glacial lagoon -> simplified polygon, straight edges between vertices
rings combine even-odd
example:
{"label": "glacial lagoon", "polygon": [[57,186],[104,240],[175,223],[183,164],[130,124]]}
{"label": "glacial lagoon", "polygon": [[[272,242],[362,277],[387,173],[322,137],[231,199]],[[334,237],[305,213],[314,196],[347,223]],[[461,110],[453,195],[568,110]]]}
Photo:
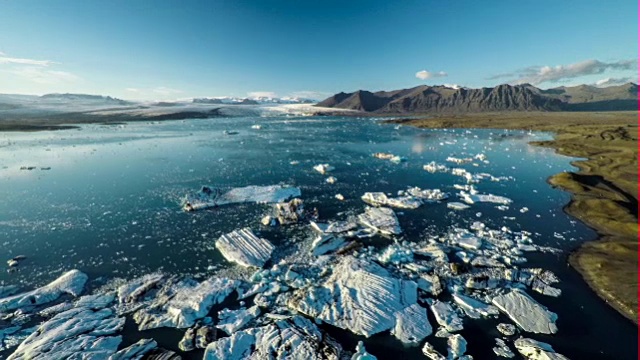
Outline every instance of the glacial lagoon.
{"label": "glacial lagoon", "polygon": [[[309,250],[320,234],[307,220],[280,226],[263,225],[261,219],[273,213],[272,205],[247,202],[223,205],[200,211],[183,211],[183,198],[207,186],[225,191],[246,186],[284,185],[299,188],[305,209],[317,209],[316,225],[356,218],[372,205],[361,198],[366,192],[383,193],[386,202],[411,188],[439,189],[449,197],[420,203],[418,208],[392,208],[403,233],[354,237],[355,242],[364,246],[341,255],[329,255],[343,268],[363,266],[364,275],[386,270],[400,283],[413,281],[410,263],[423,261],[426,269],[431,263],[419,256],[422,248],[491,229],[497,233],[531,240],[530,247],[512,259],[526,258],[526,263],[505,264],[521,268],[540,268],[551,271],[559,281],[550,285],[562,294],[550,297],[518,284],[533,300],[557,315],[555,334],[529,332],[540,324],[520,324],[516,336],[503,336],[495,327],[500,323],[515,324],[504,312],[505,299],[493,300],[500,313],[473,319],[452,296],[453,290],[473,296],[474,292],[442,276],[443,293],[437,296],[461,320],[464,329],[448,329],[465,338],[467,354],[477,359],[495,358],[496,338],[504,339],[508,348],[520,358],[514,343],[520,336],[550,344],[556,352],[572,359],[636,359],[638,329],[598,298],[567,263],[568,253],[582,242],[594,239],[597,234],[562,211],[570,195],[547,184],[546,179],[553,174],[574,169],[567,158],[548,149],[530,146],[528,142],[549,138],[550,134],[500,130],[429,130],[383,124],[378,119],[329,117],[280,117],[274,116],[80,126],[77,130],[29,133],[0,133],[0,247],[6,261],[23,254],[17,265],[0,272],[0,286],[17,286],[20,293],[47,284],[73,268],[89,276],[83,294],[104,293],[129,280],[153,273],[162,273],[168,279],[193,279],[200,283],[212,277],[251,282],[257,270],[234,265],[216,247],[217,238],[246,227],[275,247],[265,268],[278,264],[315,261]],[[447,338],[436,336],[441,324],[433,294],[420,287],[418,305],[409,306],[397,316],[416,317],[425,312],[432,331],[416,344],[408,344],[389,334],[393,324],[367,338],[344,319],[332,326],[330,321],[312,321],[323,317],[298,298],[288,303],[312,322],[298,317],[294,326],[311,326],[337,340],[344,351],[354,352],[360,340],[368,352],[381,359],[397,357],[422,360],[425,341],[446,357]],[[202,359],[203,349],[179,353],[178,345],[186,330],[163,327],[140,331],[129,313],[123,328],[114,333],[124,336],[119,349],[145,338],[154,338],[160,347],[178,352],[184,359]],[[464,264],[477,256],[475,245],[460,241],[447,249],[448,261]],[[22,329],[31,328],[47,318],[27,315],[17,322],[15,314],[0,320],[0,331],[18,323]],[[240,308],[234,293],[213,307],[209,315],[217,325],[219,310]],[[512,201],[481,202],[473,193],[495,195]],[[448,171],[426,171],[423,166],[432,162],[446,166]],[[66,295],[32,311],[72,299]],[[325,174],[313,168],[320,164],[330,164]],[[374,156],[375,152],[394,155],[396,159]],[[0,353],[1,359],[12,353],[15,347]],[[466,209],[446,204],[464,202]],[[397,253],[387,248],[397,243]],[[457,238],[459,229],[469,231]],[[489,304],[490,298],[475,297]],[[253,305],[248,297],[246,307]],[[295,290],[284,288],[279,293]]]}

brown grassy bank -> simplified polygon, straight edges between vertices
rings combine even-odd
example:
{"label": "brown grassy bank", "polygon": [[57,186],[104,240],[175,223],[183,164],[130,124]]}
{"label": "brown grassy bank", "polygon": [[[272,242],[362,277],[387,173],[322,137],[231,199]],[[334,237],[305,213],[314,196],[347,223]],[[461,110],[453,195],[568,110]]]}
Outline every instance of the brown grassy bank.
{"label": "brown grassy bank", "polygon": [[590,286],[607,302],[625,316],[638,323],[638,204],[637,200],[638,178],[638,143],[637,112],[588,112],[552,113],[508,113],[451,115],[409,120],[392,120],[392,122],[427,128],[476,128],[521,129],[554,132],[554,140],[532,143],[536,145],[553,148],[560,154],[587,159],[572,163],[580,169],[576,174],[572,172],[556,174],[549,179],[550,184],[571,192],[573,198],[564,210],[594,229],[599,235],[598,241],[587,242],[570,255],[569,263],[579,271]]}

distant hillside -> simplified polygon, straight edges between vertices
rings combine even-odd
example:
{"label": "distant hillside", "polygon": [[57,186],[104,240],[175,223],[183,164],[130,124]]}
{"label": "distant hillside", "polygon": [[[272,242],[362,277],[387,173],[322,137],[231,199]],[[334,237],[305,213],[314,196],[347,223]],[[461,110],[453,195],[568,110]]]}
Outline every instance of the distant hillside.
{"label": "distant hillside", "polygon": [[118,105],[127,105],[131,104],[130,102],[109,96],[94,95],[82,94],[74,94],[66,93],[62,94],[58,93],[54,93],[50,94],[46,94],[39,97],[42,99],[50,100],[73,101],[80,101],[99,102],[107,104]]}
{"label": "distant hillside", "polygon": [[317,104],[316,106],[355,110],[378,113],[451,113],[513,111],[604,111],[637,110],[637,98],[638,88],[636,84],[629,83],[619,86],[601,88],[585,85],[573,87],[561,87],[543,90],[529,84],[519,85],[499,85],[493,88],[484,88],[478,89],[460,88],[456,89],[443,86],[420,86],[404,90],[371,92],[361,90],[351,93],[342,92],[332,96]]}

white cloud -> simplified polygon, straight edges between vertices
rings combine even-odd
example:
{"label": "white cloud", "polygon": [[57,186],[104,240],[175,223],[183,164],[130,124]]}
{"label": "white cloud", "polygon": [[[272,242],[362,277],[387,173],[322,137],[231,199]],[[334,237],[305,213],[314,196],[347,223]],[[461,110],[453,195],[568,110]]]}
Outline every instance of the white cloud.
{"label": "white cloud", "polygon": [[266,97],[273,98],[277,97],[277,94],[275,92],[265,91],[253,91],[255,92],[250,92],[246,95],[248,95],[248,97],[253,98]]}
{"label": "white cloud", "polygon": [[637,69],[637,60],[633,59],[610,62],[606,62],[593,59],[566,65],[548,66],[532,66],[515,72],[496,75],[488,79],[495,79],[507,77],[513,77],[514,79],[507,82],[514,84],[530,83],[535,85],[546,82],[554,83],[583,76],[601,74],[608,70],[629,71]]}
{"label": "white cloud", "polygon": [[137,88],[126,88],[125,91],[130,92],[138,93],[142,91],[141,90]]}
{"label": "white cloud", "polygon": [[20,58],[7,57],[4,53],[0,53],[0,65],[9,64],[26,65],[39,66],[43,66],[45,67],[56,63],[52,61],[48,60],[39,60]]}
{"label": "white cloud", "polygon": [[443,84],[443,86],[450,88],[457,89],[459,89],[463,87],[457,84],[445,84],[447,83]]}
{"label": "white cloud", "polygon": [[152,92],[157,94],[164,95],[170,95],[183,93],[183,91],[162,86],[161,86],[153,89],[152,88]]}
{"label": "white cloud", "polygon": [[423,71],[420,71],[415,74],[416,78],[423,80],[429,79],[432,78],[445,77],[449,75],[445,71],[440,71],[435,73],[425,70],[421,70]]}
{"label": "white cloud", "polygon": [[600,87],[605,87],[621,85],[631,82],[632,82],[636,79],[634,79],[630,77],[614,78],[609,77],[597,81],[595,82],[595,86]]}
{"label": "white cloud", "polygon": [[40,84],[47,84],[74,83],[82,79],[81,78],[68,72],[62,71],[50,70],[35,66],[22,66],[6,71],[23,78],[29,81]]}

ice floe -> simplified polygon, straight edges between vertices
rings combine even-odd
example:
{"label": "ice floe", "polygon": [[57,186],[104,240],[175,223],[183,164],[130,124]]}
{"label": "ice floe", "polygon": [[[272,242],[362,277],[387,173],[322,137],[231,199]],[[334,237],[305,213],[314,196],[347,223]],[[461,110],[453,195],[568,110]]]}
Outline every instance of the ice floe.
{"label": "ice floe", "polygon": [[463,323],[461,318],[457,314],[454,309],[449,303],[437,300],[431,300],[430,308],[434,315],[438,324],[443,327],[446,331],[451,332],[459,331],[463,329]]}
{"label": "ice floe", "polygon": [[372,355],[367,352],[362,341],[359,341],[356,347],[356,352],[352,355],[351,360],[377,360],[377,357],[376,357]]}
{"label": "ice floe", "polygon": [[258,237],[248,228],[244,228],[221,236],[215,243],[216,247],[228,261],[234,262],[242,266],[249,267],[262,267],[270,259],[274,246],[267,240]]}
{"label": "ice floe", "polygon": [[260,308],[255,305],[248,309],[230,310],[224,309],[218,313],[219,321],[216,327],[221,330],[230,335],[244,328],[247,324],[260,315]]}
{"label": "ice floe", "polygon": [[400,197],[392,198],[387,197],[387,195],[381,192],[367,192],[360,198],[365,202],[371,205],[376,206],[386,206],[407,209],[415,209],[422,205],[422,202],[410,196],[404,196]]}
{"label": "ice floe", "polygon": [[467,343],[465,339],[461,335],[457,334],[454,334],[448,338],[447,341],[448,355],[448,359],[458,359],[463,356],[466,351],[467,347]]}
{"label": "ice floe", "polygon": [[325,174],[335,169],[334,167],[328,164],[320,164],[316,165],[312,168],[321,174]]}

